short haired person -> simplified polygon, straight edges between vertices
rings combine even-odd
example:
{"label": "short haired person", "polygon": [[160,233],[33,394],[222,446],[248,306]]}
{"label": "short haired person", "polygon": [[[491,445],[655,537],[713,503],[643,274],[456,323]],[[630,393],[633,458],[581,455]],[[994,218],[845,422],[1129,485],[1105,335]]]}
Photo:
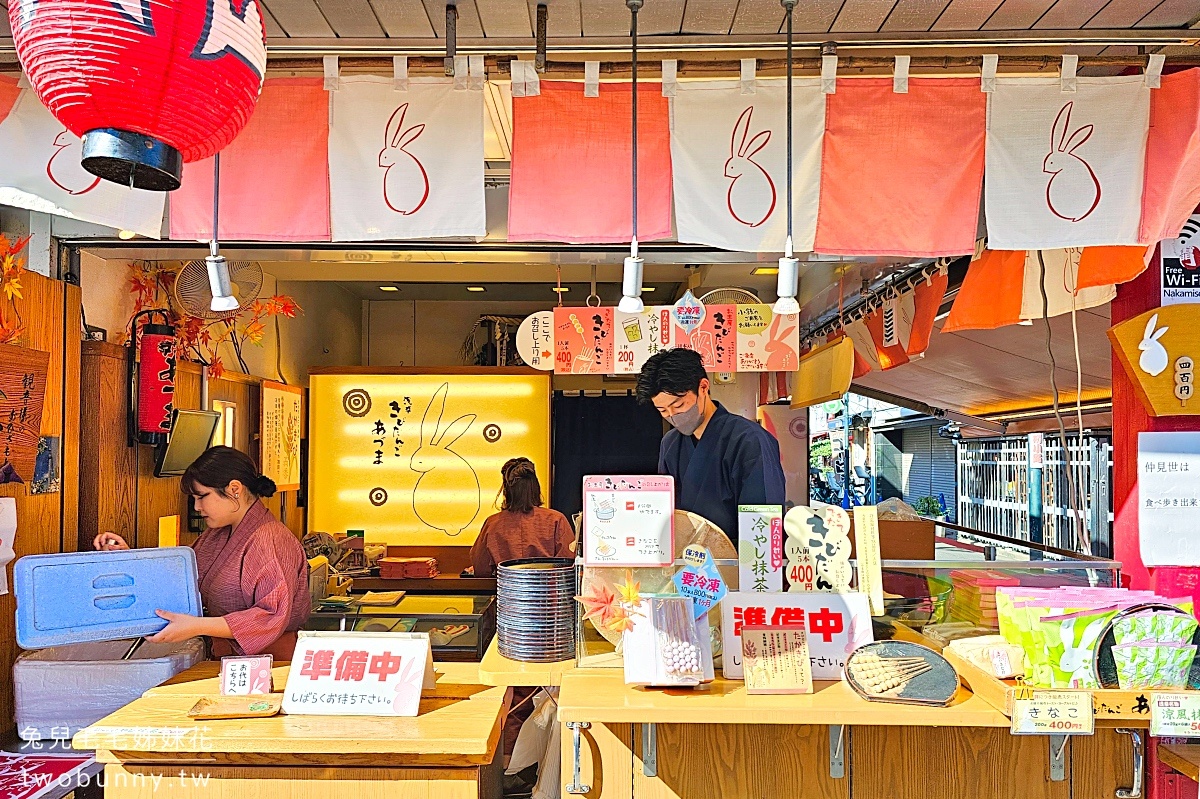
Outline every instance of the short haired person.
{"label": "short haired person", "polygon": [[[230,447],[218,446],[207,449],[184,473],[180,488],[193,498],[197,512],[205,518],[208,527],[193,544],[199,573],[199,587],[205,615],[201,617],[158,610],[158,615],[169,622],[165,628],[146,640],[157,643],[175,643],[199,636],[210,639],[212,656],[270,654],[278,661],[291,661],[299,630],[308,618],[311,607],[307,559],[298,537],[272,515],[260,500],[276,493],[275,482],[260,473],[249,456]],[[95,549],[104,551],[129,549],[124,538],[112,532],[98,535],[94,542]]]}
{"label": "short haired person", "polygon": [[660,445],[659,473],[670,475],[675,479],[676,507],[699,515],[722,529],[735,545],[738,540],[738,505],[785,505],[786,484],[777,439],[755,421],[733,414],[712,399],[710,381],[699,354],[683,347],[657,353],[645,362],[638,378],[636,391],[639,402],[652,404],[671,426]]}

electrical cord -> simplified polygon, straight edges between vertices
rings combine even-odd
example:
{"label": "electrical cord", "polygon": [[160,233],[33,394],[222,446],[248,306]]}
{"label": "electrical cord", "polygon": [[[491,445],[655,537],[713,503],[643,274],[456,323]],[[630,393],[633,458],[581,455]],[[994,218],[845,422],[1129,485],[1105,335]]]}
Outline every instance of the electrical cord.
{"label": "electrical cord", "polygon": [[1068,486],[1067,510],[1070,515],[1071,527],[1076,536],[1076,540],[1083,548],[1086,554],[1090,554],[1090,545],[1086,540],[1086,536],[1080,532],[1077,515],[1075,511],[1076,487],[1069,444],[1060,406],[1060,394],[1057,382],[1057,366],[1052,347],[1052,336],[1049,318],[1049,298],[1045,287],[1046,267],[1042,251],[1037,250],[1040,269],[1039,289],[1041,294],[1043,319],[1046,333],[1046,346],[1051,366],[1050,376],[1053,395],[1053,409],[1060,435],[1060,440],[1067,474]]}

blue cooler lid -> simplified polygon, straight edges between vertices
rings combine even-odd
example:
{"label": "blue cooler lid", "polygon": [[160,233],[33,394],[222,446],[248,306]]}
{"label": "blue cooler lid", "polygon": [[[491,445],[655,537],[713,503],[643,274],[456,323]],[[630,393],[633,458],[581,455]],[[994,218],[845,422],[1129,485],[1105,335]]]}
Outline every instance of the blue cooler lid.
{"label": "blue cooler lid", "polygon": [[198,570],[194,552],[189,546],[100,552],[65,553],[25,556],[14,563],[14,592],[17,600],[16,639],[22,649],[38,649],[69,644],[132,638],[151,635],[163,629],[168,623],[156,615],[156,609],[198,616],[203,615],[198,586]]}

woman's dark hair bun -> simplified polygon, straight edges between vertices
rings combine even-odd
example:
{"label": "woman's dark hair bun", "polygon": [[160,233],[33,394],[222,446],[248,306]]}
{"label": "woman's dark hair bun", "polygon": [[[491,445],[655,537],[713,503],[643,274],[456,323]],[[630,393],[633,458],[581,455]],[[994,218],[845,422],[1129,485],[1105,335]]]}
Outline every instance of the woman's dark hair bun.
{"label": "woman's dark hair bun", "polygon": [[184,493],[195,494],[199,486],[207,487],[227,497],[226,490],[231,481],[237,480],[257,497],[272,497],[278,489],[273,480],[259,473],[258,468],[248,455],[230,447],[214,446],[207,450],[188,467],[181,481],[181,488]]}
{"label": "woman's dark hair bun", "polygon": [[273,496],[277,490],[277,486],[274,480],[264,475],[259,475],[256,479],[254,485],[250,487],[254,494],[261,498],[268,498]]}

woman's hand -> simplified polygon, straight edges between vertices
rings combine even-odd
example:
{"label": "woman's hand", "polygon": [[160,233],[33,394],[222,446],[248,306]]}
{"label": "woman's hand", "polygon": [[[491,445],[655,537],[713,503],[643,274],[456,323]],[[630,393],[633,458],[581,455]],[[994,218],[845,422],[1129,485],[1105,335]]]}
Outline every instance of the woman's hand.
{"label": "woman's hand", "polygon": [[98,551],[108,551],[129,550],[128,544],[120,535],[110,532],[106,532],[96,536],[93,542],[94,549]]}
{"label": "woman's hand", "polygon": [[211,620],[207,618],[177,613],[157,609],[156,613],[159,617],[168,621],[167,626],[153,636],[147,636],[146,641],[153,643],[178,643],[186,640],[211,634],[209,630]]}

